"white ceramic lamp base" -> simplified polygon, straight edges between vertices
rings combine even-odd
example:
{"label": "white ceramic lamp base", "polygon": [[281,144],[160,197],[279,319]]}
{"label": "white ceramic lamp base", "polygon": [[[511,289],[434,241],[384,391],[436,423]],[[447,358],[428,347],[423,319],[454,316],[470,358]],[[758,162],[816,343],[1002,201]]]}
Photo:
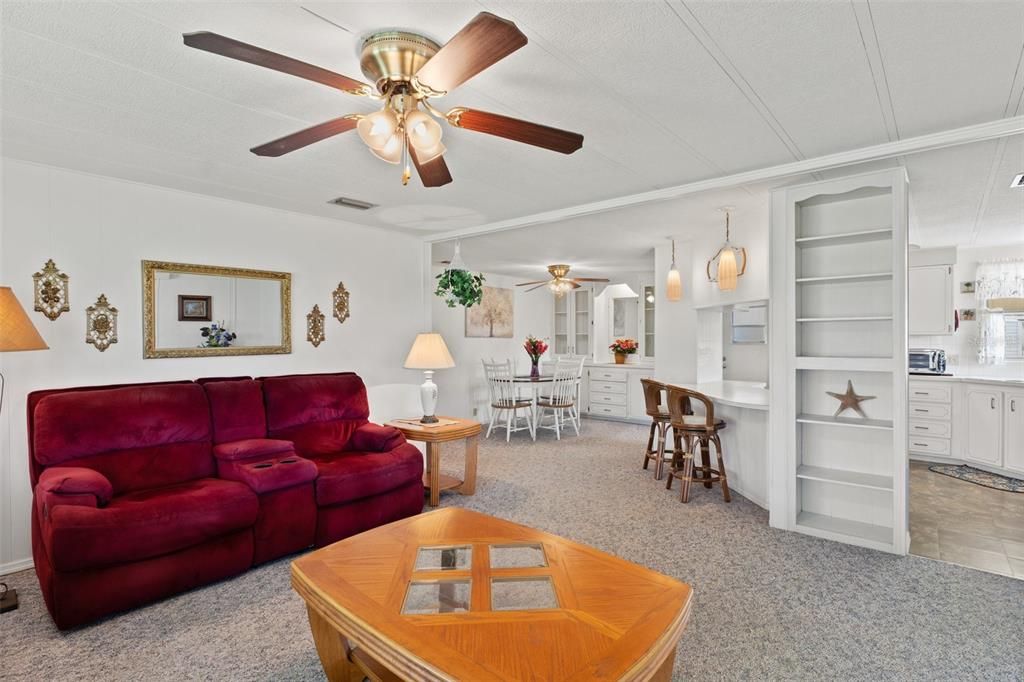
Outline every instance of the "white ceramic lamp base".
{"label": "white ceramic lamp base", "polygon": [[438,388],[432,379],[434,372],[433,370],[424,370],[425,380],[420,387],[420,394],[423,411],[423,416],[420,421],[422,423],[437,423],[439,419],[435,416],[435,412],[438,395]]}

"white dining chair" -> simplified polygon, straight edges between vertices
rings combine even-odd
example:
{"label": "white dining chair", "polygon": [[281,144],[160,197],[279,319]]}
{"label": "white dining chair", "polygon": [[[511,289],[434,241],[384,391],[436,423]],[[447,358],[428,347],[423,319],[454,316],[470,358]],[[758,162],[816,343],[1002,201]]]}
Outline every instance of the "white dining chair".
{"label": "white dining chair", "polygon": [[[573,361],[561,361],[556,364],[552,381],[550,394],[539,399],[537,405],[537,416],[534,430],[542,428],[554,429],[556,437],[560,441],[562,426],[567,412],[577,436],[579,436],[579,424],[573,411],[577,403],[578,365]],[[553,424],[545,426],[543,422],[545,413],[550,410]]]}
{"label": "white dining chair", "polygon": [[[506,441],[509,442],[512,431],[529,430],[532,440],[537,438],[534,424],[532,400],[520,396],[514,380],[514,363],[510,360],[500,362],[493,362],[482,361],[489,394],[490,416],[489,425],[485,438],[489,438],[496,422],[504,412],[505,418]],[[520,409],[525,410],[525,416],[518,415]],[[526,424],[519,424],[520,419],[524,420]]]}
{"label": "white dining chair", "polygon": [[577,432],[582,428],[582,423],[580,410],[582,378],[584,370],[584,366],[588,356],[582,355],[565,354],[555,356],[556,363],[560,362],[565,363],[571,363],[575,364],[577,375],[575,394],[575,402],[573,408],[568,411],[570,417],[574,420]]}

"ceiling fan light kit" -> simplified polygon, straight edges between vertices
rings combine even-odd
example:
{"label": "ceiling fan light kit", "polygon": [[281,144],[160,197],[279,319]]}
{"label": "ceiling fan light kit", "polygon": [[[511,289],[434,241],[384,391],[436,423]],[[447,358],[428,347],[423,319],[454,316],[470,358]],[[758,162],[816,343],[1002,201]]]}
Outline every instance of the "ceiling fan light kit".
{"label": "ceiling fan light kit", "polygon": [[419,33],[397,30],[374,31],[363,39],[360,51],[360,67],[366,77],[374,82],[372,86],[322,68],[210,32],[184,33],[184,43],[188,46],[317,82],[353,95],[384,101],[381,110],[365,115],[349,114],[250,149],[259,156],[279,156],[353,129],[376,157],[402,167],[402,184],[408,184],[414,164],[424,187],[439,187],[453,181],[443,156],[447,149],[442,143],[443,130],[438,119],[452,126],[501,137],[569,155],[583,146],[583,135],[496,114],[460,107],[443,114],[432,106],[428,99],[445,95],[469,79],[527,44],[527,38],[512,22],[482,11],[443,46]]}
{"label": "ceiling fan light kit", "polygon": [[668,301],[678,301],[682,299],[682,283],[680,273],[676,265],[675,246],[675,242],[672,238],[672,257],[670,269],[667,274],[666,285],[666,297]]}
{"label": "ceiling fan light kit", "polygon": [[717,282],[720,291],[732,291],[736,289],[738,281],[738,277],[744,275],[747,262],[746,248],[732,246],[730,239],[730,209],[722,209],[725,213],[725,221],[726,239],[725,243],[712,258],[707,261],[706,269],[707,277],[710,282]]}
{"label": "ceiling fan light kit", "polygon": [[532,286],[526,293],[546,286],[556,297],[560,298],[570,291],[581,288],[583,282],[609,282],[608,278],[567,278],[571,266],[567,264],[552,264],[546,268],[553,279],[535,281],[515,284],[517,287],[524,286]]}

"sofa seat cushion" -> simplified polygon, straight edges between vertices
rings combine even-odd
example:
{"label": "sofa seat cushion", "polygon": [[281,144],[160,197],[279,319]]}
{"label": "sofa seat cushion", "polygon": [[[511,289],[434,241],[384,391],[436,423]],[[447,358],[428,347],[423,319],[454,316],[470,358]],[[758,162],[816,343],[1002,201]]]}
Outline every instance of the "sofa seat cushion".
{"label": "sofa seat cushion", "polygon": [[270,456],[282,453],[294,453],[293,442],[286,440],[259,438],[247,439],[218,444],[213,447],[214,456],[219,460],[240,460]]}
{"label": "sofa seat cushion", "polygon": [[299,457],[290,450],[265,457],[248,460],[218,460],[218,475],[224,479],[243,483],[256,493],[261,494],[311,482],[317,477],[318,471],[316,466],[312,461]]}
{"label": "sofa seat cushion", "polygon": [[318,457],[314,460],[319,472],[315,487],[317,504],[322,507],[345,503],[390,491],[415,480],[421,480],[423,473],[423,459],[420,451],[408,442],[388,452],[376,453],[349,451]]}
{"label": "sofa seat cushion", "polygon": [[258,497],[243,483],[209,478],[204,478],[170,486],[133,492],[113,498],[107,507],[56,506],[40,521],[44,544],[55,570],[74,571],[140,560],[181,550],[254,525],[258,514]]}

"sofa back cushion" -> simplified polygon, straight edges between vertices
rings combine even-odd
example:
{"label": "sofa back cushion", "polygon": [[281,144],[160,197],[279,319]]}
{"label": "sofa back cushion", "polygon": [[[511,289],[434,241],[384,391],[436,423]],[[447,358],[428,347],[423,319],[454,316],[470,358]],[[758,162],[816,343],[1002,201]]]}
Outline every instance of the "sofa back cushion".
{"label": "sofa back cushion", "polygon": [[36,402],[32,416],[30,438],[34,464],[44,468],[52,466],[80,466],[97,470],[110,480],[115,495],[137,490],[173,484],[215,475],[215,465],[212,455],[209,405],[202,387],[191,383],[128,386],[118,388],[50,392]]}
{"label": "sofa back cushion", "polygon": [[368,420],[369,411],[365,386],[360,378],[352,372],[332,374],[293,375],[262,378],[269,437],[294,441],[296,452],[309,456],[324,455],[338,452],[344,449],[355,429]]}
{"label": "sofa back cushion", "polygon": [[221,443],[266,437],[267,428],[262,389],[259,381],[249,379],[229,380],[209,381],[202,384],[210,404],[212,420],[213,443]]}

